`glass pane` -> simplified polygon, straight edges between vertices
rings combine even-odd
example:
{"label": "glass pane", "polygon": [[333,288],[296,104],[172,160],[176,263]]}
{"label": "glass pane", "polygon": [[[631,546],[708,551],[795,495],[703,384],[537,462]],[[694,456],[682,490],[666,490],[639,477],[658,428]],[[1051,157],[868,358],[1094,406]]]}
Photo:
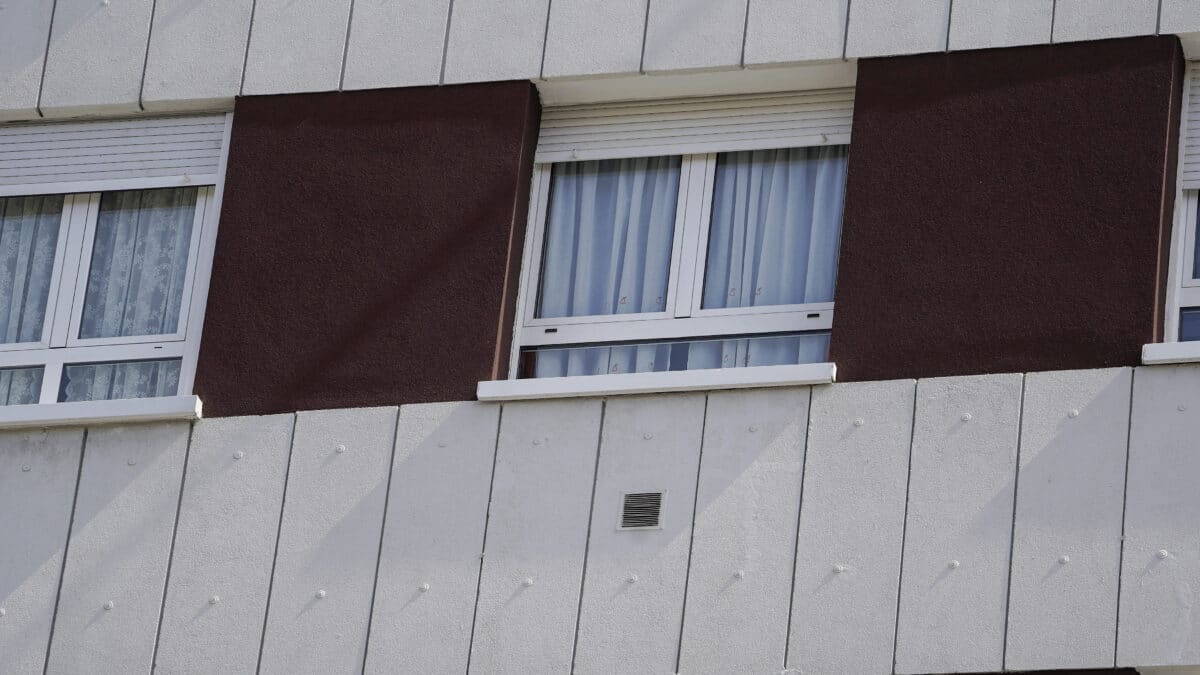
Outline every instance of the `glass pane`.
{"label": "glass pane", "polygon": [[848,151],[847,146],[836,146],[725,153],[718,154],[702,304],[704,309],[833,302]]}
{"label": "glass pane", "polygon": [[1180,341],[1200,341],[1200,308],[1193,308],[1191,309],[1185,309],[1181,312],[1180,331]]}
{"label": "glass pane", "polygon": [[105,193],[102,197],[83,308],[80,338],[95,338],[171,334],[178,329],[197,195],[197,187]]}
{"label": "glass pane", "polygon": [[61,195],[0,199],[0,344],[39,342],[42,338],[64,200]]}
{"label": "glass pane", "polygon": [[724,339],[681,340],[646,343],[572,347],[556,347],[527,350],[523,354],[523,377],[547,377],[728,368],[822,362],[828,357],[829,332],[752,336]]}
{"label": "glass pane", "polygon": [[680,175],[681,157],[661,157],[562,163],[553,166],[537,312],[537,317],[568,317],[665,311]]}
{"label": "glass pane", "polygon": [[181,360],[177,359],[84,364],[69,364],[64,367],[59,396],[60,402],[124,399],[174,396],[178,394]]}
{"label": "glass pane", "polygon": [[43,367],[27,367],[21,368],[0,369],[0,406],[35,404],[39,402],[43,376]]}

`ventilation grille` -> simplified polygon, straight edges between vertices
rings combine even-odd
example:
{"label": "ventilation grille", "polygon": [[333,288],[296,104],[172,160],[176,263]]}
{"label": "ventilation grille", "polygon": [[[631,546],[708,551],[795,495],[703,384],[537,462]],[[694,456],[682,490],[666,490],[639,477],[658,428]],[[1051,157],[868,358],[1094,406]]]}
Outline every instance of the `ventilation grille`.
{"label": "ventilation grille", "polygon": [[799,93],[706,97],[647,102],[596,104],[547,108],[543,113],[535,162],[551,162],[761,149],[766,146],[783,147],[849,143],[851,128],[854,95],[852,89],[834,89]]}
{"label": "ventilation grille", "polygon": [[1188,85],[1185,92],[1184,110],[1185,118],[1182,132],[1184,136],[1182,170],[1180,178],[1183,189],[1200,189],[1200,62],[1191,62],[1188,69]]}
{"label": "ventilation grille", "polygon": [[7,125],[0,125],[0,186],[91,182],[188,175],[208,182],[218,175],[225,124],[225,115],[206,115],[135,120]]}
{"label": "ventilation grille", "polygon": [[660,526],[661,511],[663,496],[663,492],[644,492],[640,493],[628,493],[624,495],[620,529],[641,529],[656,528]]}

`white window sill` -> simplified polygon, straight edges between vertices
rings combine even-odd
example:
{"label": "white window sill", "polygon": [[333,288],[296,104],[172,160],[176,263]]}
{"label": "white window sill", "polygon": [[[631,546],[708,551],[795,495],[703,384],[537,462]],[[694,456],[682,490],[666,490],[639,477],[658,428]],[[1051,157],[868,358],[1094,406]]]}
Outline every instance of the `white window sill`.
{"label": "white window sill", "polygon": [[1200,341],[1184,342],[1152,343],[1143,345],[1142,351],[1142,362],[1146,365],[1157,365],[1200,362]]}
{"label": "white window sill", "polygon": [[809,364],[683,371],[538,378],[478,382],[477,397],[480,401],[504,401],[658,393],[706,390],[796,386],[832,383],[835,378],[837,366],[833,363],[815,363]]}
{"label": "white window sill", "polygon": [[0,429],[67,426],[183,420],[195,420],[201,417],[201,401],[196,395],[185,396],[25,405],[0,406]]}

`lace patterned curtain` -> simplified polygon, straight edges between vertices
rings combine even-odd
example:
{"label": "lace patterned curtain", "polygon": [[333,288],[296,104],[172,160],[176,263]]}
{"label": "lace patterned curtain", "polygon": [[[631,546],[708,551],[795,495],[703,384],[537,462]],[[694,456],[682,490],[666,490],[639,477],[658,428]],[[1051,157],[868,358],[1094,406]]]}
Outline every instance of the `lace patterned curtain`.
{"label": "lace patterned curtain", "polygon": [[42,339],[64,200],[62,195],[0,198],[0,344],[37,342]]}

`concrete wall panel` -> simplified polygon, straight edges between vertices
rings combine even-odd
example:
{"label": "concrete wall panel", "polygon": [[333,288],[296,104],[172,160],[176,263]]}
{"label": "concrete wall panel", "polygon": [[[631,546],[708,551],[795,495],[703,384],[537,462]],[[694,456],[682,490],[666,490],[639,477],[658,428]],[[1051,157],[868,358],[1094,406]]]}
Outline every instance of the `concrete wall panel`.
{"label": "concrete wall panel", "polygon": [[1005,669],[1018,670],[1111,667],[1115,653],[1118,578],[1120,570],[1121,529],[1132,369],[1045,372],[1026,375],[1014,531]]}
{"label": "concrete wall panel", "polygon": [[194,426],[190,448],[156,660],[156,671],[164,673],[226,673],[251,672],[257,667],[261,634],[264,621],[295,416],[288,414],[265,417],[242,417],[199,421]]}
{"label": "concrete wall panel", "polygon": [[1159,30],[1160,34],[1177,33],[1193,33],[1200,32],[1200,9],[1195,0],[1161,0]]}
{"label": "concrete wall panel", "polygon": [[421,673],[466,672],[495,450],[500,406],[472,403],[441,403],[401,406],[367,657],[367,672]]}
{"label": "concrete wall panel", "polygon": [[1200,623],[1195,610],[1200,606],[1200,540],[1196,535],[1196,525],[1200,520],[1200,491],[1197,487],[1200,465],[1197,443],[1200,433],[1200,365],[1139,368],[1135,371],[1128,465],[1117,659],[1117,665],[1159,666],[1200,664]]}
{"label": "concrete wall panel", "polygon": [[188,423],[163,423],[159,424],[97,427],[88,430],[55,623],[46,672],[56,674],[94,672],[124,673],[147,672],[151,669],[190,430]]}
{"label": "concrete wall panel", "polygon": [[798,516],[810,390],[759,390],[714,393],[709,396],[704,428],[691,562],[689,570],[679,673],[764,673],[781,671],[787,638],[788,611],[795,554],[796,520]]}
{"label": "concrete wall panel", "polygon": [[342,88],[347,89],[417,86],[439,84],[451,0],[357,0],[353,8]]}
{"label": "concrete wall panel", "polygon": [[505,404],[500,428],[471,656],[472,670],[485,673],[516,673],[569,672],[571,665],[600,429],[602,402],[596,398]]}
{"label": "concrete wall panel", "polygon": [[1154,35],[1157,27],[1159,0],[1056,0],[1053,35],[1054,43],[1144,35]]}
{"label": "concrete wall panel", "polygon": [[232,100],[240,91],[253,5],[252,0],[156,0],[142,93],[142,104],[145,109],[169,111],[189,107],[232,106]]}
{"label": "concrete wall panel", "polygon": [[988,48],[1049,43],[1052,28],[1054,0],[954,0],[949,36],[949,48],[953,50]]}
{"label": "concrete wall panel", "polygon": [[242,95],[332,91],[339,88],[345,47],[351,0],[256,0],[245,69]]}
{"label": "concrete wall panel", "polygon": [[47,116],[68,116],[84,114],[126,114],[140,111],[139,99],[154,0],[111,0],[107,4],[93,0],[56,0],[40,106]]}
{"label": "concrete wall panel", "polygon": [[542,75],[546,77],[573,76],[601,74],[636,73],[640,69],[648,0],[575,0],[571,2],[551,3],[545,55]]}
{"label": "concrete wall panel", "polygon": [[1000,671],[1002,665],[1022,379],[1020,374],[997,375],[920,380],[917,390],[896,652],[896,673]]}
{"label": "concrete wall panel", "polygon": [[849,0],[750,0],[745,41],[745,65],[754,65],[801,61],[839,59],[843,56]]}
{"label": "concrete wall panel", "polygon": [[747,0],[723,0],[719,2],[696,2],[692,0],[651,0],[647,23],[643,67],[645,71],[689,70],[737,66],[741,64],[746,22]]}
{"label": "concrete wall panel", "polygon": [[366,408],[350,410],[302,412],[297,416],[263,646],[260,673],[329,672],[354,672],[362,670],[396,425],[397,408]]}
{"label": "concrete wall panel", "polygon": [[36,118],[39,93],[47,43],[49,37],[53,0],[27,0],[0,7],[0,55],[0,121]]}
{"label": "concrete wall panel", "polygon": [[44,667],[67,539],[83,440],[83,429],[57,429],[0,432],[0,541],[9,543],[0,547],[0,606],[4,611],[0,618],[0,652],[3,656],[3,671],[14,674],[41,673]]}
{"label": "concrete wall panel", "polygon": [[[576,673],[655,672],[675,672],[679,644],[706,398],[701,394],[613,398],[606,405],[599,459],[576,649]],[[664,492],[659,529],[619,530],[624,492]]]}
{"label": "concrete wall panel", "polygon": [[846,56],[852,58],[942,51],[946,48],[952,0],[854,0],[850,5],[846,42]]}
{"label": "concrete wall panel", "polygon": [[814,387],[799,532],[788,666],[805,673],[889,673],[892,667],[909,458],[912,433],[915,382],[910,380]]}
{"label": "concrete wall panel", "polygon": [[501,3],[490,0],[455,0],[452,10],[444,69],[444,83],[455,83],[526,79],[535,79],[540,75],[550,0],[507,0]]}

